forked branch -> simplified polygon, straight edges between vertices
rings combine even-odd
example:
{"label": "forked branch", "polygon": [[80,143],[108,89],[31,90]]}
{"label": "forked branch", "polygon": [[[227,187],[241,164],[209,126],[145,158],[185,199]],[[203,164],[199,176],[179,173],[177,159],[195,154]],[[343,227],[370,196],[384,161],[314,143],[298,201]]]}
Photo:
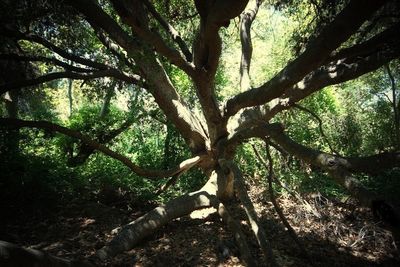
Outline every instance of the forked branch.
{"label": "forked branch", "polygon": [[242,108],[263,104],[282,95],[286,89],[291,87],[309,73],[321,66],[330,55],[332,51],[339,47],[345,41],[356,32],[356,31],[362,24],[366,20],[380,8],[386,1],[382,0],[368,0],[366,1],[352,0],[337,16],[333,21],[324,28],[318,36],[309,43],[306,49],[302,54],[289,64],[273,78],[261,86],[238,94],[227,102],[224,116],[229,117],[235,114]]}

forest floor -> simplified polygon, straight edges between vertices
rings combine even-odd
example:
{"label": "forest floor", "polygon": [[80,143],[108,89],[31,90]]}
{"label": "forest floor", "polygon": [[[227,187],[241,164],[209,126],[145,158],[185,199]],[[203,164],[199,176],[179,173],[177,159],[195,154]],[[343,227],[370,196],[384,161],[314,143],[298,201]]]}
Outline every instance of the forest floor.
{"label": "forest floor", "polygon": [[[290,237],[278,217],[265,191],[258,186],[252,186],[250,193],[274,251],[276,259],[281,266],[400,266],[400,261],[390,232],[382,228],[380,223],[376,221],[368,210],[355,207],[351,204],[328,199],[318,194],[311,194],[303,197],[308,203],[300,202],[298,198],[280,196],[278,200],[289,222],[297,233],[312,262],[302,255],[296,244]],[[118,227],[136,219],[155,206],[150,204],[138,206],[121,205],[117,208],[98,203],[78,200],[65,206],[60,207],[56,213],[40,213],[13,221],[8,220],[5,226],[1,224],[0,239],[15,243],[22,246],[46,251],[53,255],[73,259],[84,258],[94,254],[96,250],[100,248],[118,231]],[[100,266],[243,266],[240,262],[237,248],[234,242],[232,233],[228,231],[216,213],[211,209],[205,209],[176,220],[165,226],[135,248],[120,255],[105,263],[95,263]],[[250,230],[246,229],[251,249],[255,258],[262,258]],[[246,222],[246,213],[228,204],[233,215],[245,226]]]}

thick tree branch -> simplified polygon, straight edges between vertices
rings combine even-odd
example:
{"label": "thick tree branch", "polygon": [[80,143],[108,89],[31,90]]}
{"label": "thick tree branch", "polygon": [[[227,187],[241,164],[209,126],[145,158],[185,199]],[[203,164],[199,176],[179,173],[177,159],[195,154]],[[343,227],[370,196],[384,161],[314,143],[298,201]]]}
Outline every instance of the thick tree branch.
{"label": "thick tree branch", "polygon": [[375,174],[379,172],[397,167],[400,167],[400,153],[396,152],[379,154],[368,157],[352,158],[346,158],[326,153],[306,147],[297,143],[288,137],[284,132],[282,127],[272,127],[269,125],[259,125],[258,127],[254,127],[246,130],[242,130],[241,136],[246,138],[255,137],[265,138],[267,135],[271,138],[289,153],[306,162],[327,171],[334,180],[345,188],[365,206],[371,206],[373,201],[382,198],[364,187],[361,182],[351,176],[351,173],[363,172],[364,173]]}
{"label": "thick tree branch", "polygon": [[131,27],[134,33],[142,40],[154,48],[159,54],[163,56],[176,66],[181,69],[190,76],[193,76],[194,72],[194,68],[192,64],[185,60],[181,55],[178,50],[167,45],[167,44],[157,32],[150,30],[148,23],[148,19],[146,15],[146,10],[143,8],[142,1],[134,1],[128,2],[121,0],[114,0],[112,1],[114,8],[122,19],[124,23]]}
{"label": "thick tree branch", "polygon": [[374,42],[371,42],[367,45],[359,44],[372,53],[360,55],[355,48],[350,50],[357,53],[353,56],[346,52],[347,58],[338,59],[329,63],[310,73],[299,82],[292,87],[286,90],[282,96],[270,102],[270,107],[266,108],[255,107],[246,109],[240,115],[237,119],[241,121],[241,127],[247,127],[261,120],[268,121],[281,111],[291,108],[293,104],[305,98],[315,92],[322,89],[327,86],[344,82],[358,77],[369,72],[376,70],[394,59],[400,57],[400,42],[397,37],[400,33],[400,27],[393,27],[381,33],[384,36],[389,36],[391,37],[382,41],[383,45],[379,45],[379,47],[368,47],[374,45]]}
{"label": "thick tree branch", "polygon": [[345,169],[347,171],[357,173],[365,173],[374,175],[383,171],[398,167],[400,167],[400,152],[386,152],[370,156],[362,157],[344,157],[323,152],[306,147],[297,143],[288,137],[284,132],[284,128],[278,123],[270,124],[260,123],[258,126],[245,129],[238,132],[230,138],[227,141],[226,145],[231,146],[237,145],[245,140],[253,137],[264,138],[269,136],[282,148],[287,152],[298,157],[303,160],[321,168],[328,168],[330,165]]}
{"label": "thick tree branch", "polygon": [[[138,41],[130,36],[98,5],[92,0],[75,1],[71,0],[69,2],[85,15],[90,24],[102,29],[107,33],[110,38],[127,51],[129,57],[133,58],[142,72],[144,77],[149,84],[148,90],[154,97],[157,103],[169,119],[178,129],[193,152],[198,153],[205,150],[205,141],[208,137],[204,132],[200,122],[190,111],[174,88],[170,80],[161,64],[154,55],[153,51],[148,47],[141,46]],[[120,5],[124,3],[114,1],[114,4]],[[142,13],[139,17],[144,15]]]}
{"label": "thick tree branch", "polygon": [[274,77],[269,81],[261,86],[239,94],[229,100],[226,104],[225,116],[229,117],[233,115],[241,109],[245,107],[260,105],[269,101],[282,95],[286,89],[291,87],[300,80],[308,73],[314,70],[324,63],[330,55],[332,51],[339,47],[345,41],[360,27],[362,23],[378,10],[386,1],[382,0],[368,0],[366,1],[352,0],[337,16],[331,23],[326,26],[316,38],[309,42],[305,51],[298,57],[290,63]]}
{"label": "thick tree branch", "polygon": [[112,257],[124,251],[131,249],[144,238],[152,234],[157,229],[174,219],[188,214],[195,210],[212,206],[218,208],[219,202],[216,196],[217,192],[217,176],[213,174],[208,181],[200,190],[184,195],[172,200],[167,203],[156,208],[132,222],[122,228],[122,230],[105,246],[95,254],[102,260]]}
{"label": "thick tree branch", "polygon": [[212,145],[213,143],[227,135],[226,126],[221,113],[215,94],[215,77],[222,49],[222,41],[218,33],[219,29],[224,26],[225,27],[229,26],[229,21],[241,13],[249,0],[221,0],[219,1],[195,1],[196,8],[200,15],[200,25],[193,44],[193,50],[194,62],[197,73],[195,80],[196,91],[200,101],[207,124]]}
{"label": "thick tree branch", "polygon": [[248,6],[245,10],[240,16],[240,36],[242,51],[240,66],[240,87],[242,92],[249,90],[251,87],[250,71],[251,59],[253,50],[251,34],[251,26],[257,14],[259,8],[262,3],[262,0],[252,0]]}
{"label": "thick tree branch", "polygon": [[392,26],[380,33],[376,35],[364,42],[336,51],[332,52],[330,56],[327,58],[326,63],[327,63],[342,59],[352,57],[352,58],[360,56],[364,57],[367,55],[375,53],[377,51],[385,49],[390,43],[396,40],[400,32],[399,27],[400,27],[400,23],[396,23],[396,24]]}
{"label": "thick tree branch", "polygon": [[95,149],[121,162],[130,169],[136,174],[143,177],[150,178],[160,178],[169,177],[175,175],[192,167],[197,164],[204,159],[204,155],[197,156],[191,159],[184,161],[178,166],[172,169],[166,170],[147,170],[142,168],[138,166],[132,162],[126,157],[118,153],[95,141],[89,137],[77,131],[52,123],[45,121],[28,121],[16,119],[0,118],[0,125],[5,127],[18,128],[26,127],[31,128],[37,128],[61,133],[70,137],[76,138],[80,140]]}
{"label": "thick tree branch", "polygon": [[108,15],[95,1],[91,0],[82,0],[78,1],[74,0],[68,0],[69,3],[84,15],[87,21],[92,25],[96,25],[96,27],[103,29],[113,40],[130,53],[136,53],[140,46],[139,43],[120,27],[117,22]]}
{"label": "thick tree branch", "polygon": [[102,29],[98,28],[96,25],[92,25],[92,27],[95,31],[98,38],[103,45],[114,55],[122,62],[127,66],[132,69],[135,69],[135,65],[134,61],[130,58],[128,57],[127,53],[121,46],[114,42],[104,33]]}

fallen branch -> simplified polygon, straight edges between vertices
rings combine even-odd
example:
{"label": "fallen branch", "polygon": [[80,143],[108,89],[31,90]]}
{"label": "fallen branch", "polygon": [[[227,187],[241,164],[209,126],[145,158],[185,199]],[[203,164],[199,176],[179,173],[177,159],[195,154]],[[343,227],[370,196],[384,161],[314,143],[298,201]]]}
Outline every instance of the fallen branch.
{"label": "fallen branch", "polygon": [[152,170],[144,169],[133,163],[129,158],[114,151],[92,139],[90,137],[79,132],[56,124],[45,121],[29,121],[16,119],[6,118],[0,118],[0,125],[5,126],[11,128],[23,128],[23,127],[44,129],[47,130],[61,133],[68,136],[79,139],[80,140],[91,147],[121,162],[130,169],[136,174],[143,177],[150,178],[161,178],[170,177],[178,174],[189,169],[194,166],[198,164],[204,157],[204,155],[200,155],[190,159],[185,160],[180,164],[174,168],[167,170]]}

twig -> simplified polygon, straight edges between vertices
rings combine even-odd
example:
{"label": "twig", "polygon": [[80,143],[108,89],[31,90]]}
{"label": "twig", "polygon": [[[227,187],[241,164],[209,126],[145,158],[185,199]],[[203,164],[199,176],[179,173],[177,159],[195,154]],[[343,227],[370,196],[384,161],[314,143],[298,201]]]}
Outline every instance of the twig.
{"label": "twig", "polygon": [[322,136],[328,145],[328,146],[332,153],[334,153],[340,156],[340,154],[334,149],[329,140],[325,134],[322,125],[322,121],[317,114],[310,110],[304,107],[294,103],[292,106],[301,110],[309,114],[318,121],[319,129]]}
{"label": "twig", "polygon": [[[283,182],[275,176],[272,177],[272,178],[274,182],[279,184],[280,187],[286,190],[291,196],[295,198],[303,205],[309,210],[313,213],[313,215],[317,217],[317,218],[321,218],[321,214],[314,208],[312,207],[308,201],[301,197],[301,195],[297,192],[291,189]],[[256,156],[266,169],[268,169],[268,166],[257,149],[253,144],[252,146],[253,150]],[[272,146],[276,149],[278,147]],[[269,144],[271,143],[269,140]]]}

